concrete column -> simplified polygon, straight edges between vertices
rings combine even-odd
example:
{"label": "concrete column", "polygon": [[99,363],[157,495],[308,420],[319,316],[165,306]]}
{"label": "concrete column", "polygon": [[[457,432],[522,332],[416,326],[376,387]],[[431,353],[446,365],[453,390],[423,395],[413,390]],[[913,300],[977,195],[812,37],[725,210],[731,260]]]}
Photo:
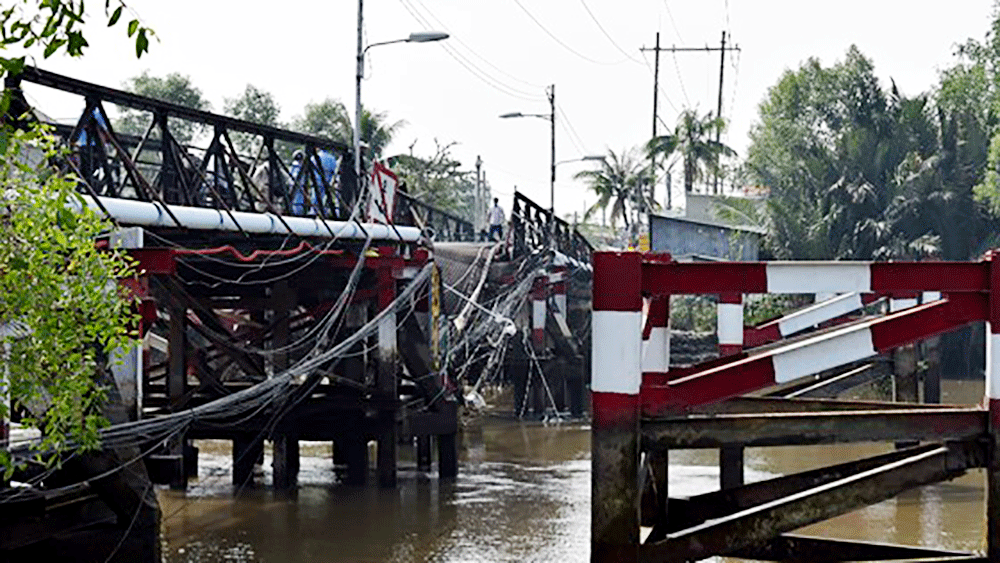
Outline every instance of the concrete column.
{"label": "concrete column", "polygon": [[531,320],[532,332],[532,344],[536,354],[540,354],[544,352],[546,343],[545,334],[546,318],[547,314],[546,307],[546,302],[548,294],[548,280],[547,276],[537,276],[534,281],[531,292],[532,314]]}
{"label": "concrete column", "polygon": [[642,255],[635,253],[597,252],[593,256],[592,388],[592,471],[591,560],[596,563],[615,562],[634,562],[638,560],[640,495],[638,489],[640,390],[642,374],[642,300],[641,292]]}
{"label": "concrete column", "polygon": [[[724,294],[719,296],[718,313],[718,332],[720,357],[741,353],[743,348],[743,302],[741,294]],[[723,490],[735,488],[744,485],[744,448],[739,446],[720,448],[720,485]]]}
{"label": "concrete column", "polygon": [[[378,365],[377,386],[380,392],[398,402],[398,358],[396,314],[390,311],[378,324],[378,352],[377,359]],[[395,487],[397,476],[397,429],[396,418],[397,410],[394,408],[380,413],[380,429],[377,450],[377,464],[380,487]],[[395,298],[395,280],[390,269],[384,268],[379,271],[379,309],[387,308]]]}

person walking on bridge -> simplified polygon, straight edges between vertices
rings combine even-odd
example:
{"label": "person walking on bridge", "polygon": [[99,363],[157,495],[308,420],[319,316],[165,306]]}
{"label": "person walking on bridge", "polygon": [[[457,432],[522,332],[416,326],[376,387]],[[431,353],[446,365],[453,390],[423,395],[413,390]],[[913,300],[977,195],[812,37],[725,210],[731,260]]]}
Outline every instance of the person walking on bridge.
{"label": "person walking on bridge", "polygon": [[505,215],[503,209],[499,206],[499,202],[498,198],[494,198],[494,205],[489,211],[488,215],[489,229],[489,239],[496,241],[502,240],[503,236],[503,225],[505,221]]}

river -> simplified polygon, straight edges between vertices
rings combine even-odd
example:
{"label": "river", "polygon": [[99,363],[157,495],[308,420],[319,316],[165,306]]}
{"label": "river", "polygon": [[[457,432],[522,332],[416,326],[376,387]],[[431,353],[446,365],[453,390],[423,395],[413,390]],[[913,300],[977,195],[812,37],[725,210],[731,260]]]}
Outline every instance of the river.
{"label": "river", "polygon": [[[218,562],[304,563],[309,562],[515,562],[589,561],[590,434],[588,425],[526,423],[488,418],[466,428],[462,436],[459,479],[451,483],[439,483],[436,478],[416,471],[412,450],[400,447],[402,468],[397,490],[337,486],[327,444],[304,444],[299,494],[292,500],[278,499],[267,488],[246,492],[233,499],[227,442],[201,443],[200,474],[185,494],[161,489],[159,496],[164,515],[165,554],[169,563]],[[982,549],[984,524],[983,473],[977,470],[953,481],[908,492],[898,497],[804,529],[798,533],[966,550]],[[859,445],[747,449],[746,479],[752,481],[888,451],[892,445],[867,444]],[[679,497],[716,489],[719,475],[715,450],[671,451],[671,494]],[[982,382],[945,381],[944,402],[975,403],[982,395]]]}

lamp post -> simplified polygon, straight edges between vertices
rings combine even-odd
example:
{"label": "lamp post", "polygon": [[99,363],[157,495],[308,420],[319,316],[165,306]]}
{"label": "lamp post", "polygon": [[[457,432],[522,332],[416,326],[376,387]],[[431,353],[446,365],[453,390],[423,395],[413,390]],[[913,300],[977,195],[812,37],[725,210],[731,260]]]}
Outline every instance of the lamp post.
{"label": "lamp post", "polygon": [[555,121],[556,117],[555,106],[555,87],[553,83],[546,91],[547,97],[550,104],[550,114],[527,114],[519,112],[506,113],[499,116],[503,118],[536,117],[550,121],[550,137],[551,143],[550,166],[550,234],[551,238],[550,242],[554,247],[555,231],[554,196],[556,173],[555,146]]}
{"label": "lamp post", "polygon": [[363,186],[362,163],[360,154],[360,125],[362,113],[361,90],[361,85],[363,77],[364,56],[368,49],[377,46],[398,43],[419,43],[439,41],[448,38],[449,34],[435,31],[415,32],[404,38],[374,43],[363,46],[363,0],[358,0],[357,53],[356,59],[357,63],[356,72],[356,110],[355,114],[353,147],[354,151],[354,165],[357,181],[362,188]]}

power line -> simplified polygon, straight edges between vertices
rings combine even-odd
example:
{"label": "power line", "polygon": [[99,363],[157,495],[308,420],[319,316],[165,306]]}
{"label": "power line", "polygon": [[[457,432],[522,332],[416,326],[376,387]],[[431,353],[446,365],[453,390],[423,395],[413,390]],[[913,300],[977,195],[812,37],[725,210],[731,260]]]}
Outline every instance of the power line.
{"label": "power line", "polygon": [[669,4],[668,0],[663,0],[664,5],[665,7],[672,26],[678,39],[682,42],[684,42],[684,40],[680,33],[675,20],[672,14]]}
{"label": "power line", "polygon": [[[658,90],[660,95],[665,99],[674,111],[676,113],[680,113],[680,111],[671,99],[662,88],[657,85]],[[650,64],[644,52],[642,54],[644,63],[649,71],[651,76],[654,76],[655,74],[654,70]]]}
{"label": "power line", "polygon": [[557,106],[557,111],[561,117],[560,122],[575,147],[580,151],[581,155],[585,154],[587,152],[584,146],[585,144],[570,121],[565,111],[559,106]]}
{"label": "power line", "polygon": [[630,60],[639,64],[642,62],[633,57],[620,47],[618,44],[605,29],[587,5],[585,0],[580,0],[585,10],[600,30],[613,46],[617,49]]}
{"label": "power line", "polygon": [[562,41],[551,32],[523,6],[520,0],[514,0],[515,4],[541,29],[552,39],[564,48],[582,59],[595,64],[604,65],[616,65],[625,61],[611,62],[604,62],[593,59],[577,51]]}
{"label": "power line", "polygon": [[[449,38],[455,40],[472,54],[484,63],[498,72],[509,78],[535,89],[542,89],[545,85],[529,82],[505,71],[497,66],[481,55],[473,48],[466,43],[459,37],[452,32]],[[451,28],[443,22],[424,4],[419,0],[414,0],[443,30]]]}
{"label": "power line", "polygon": [[[528,101],[536,101],[542,98],[508,84],[492,76],[462,54],[446,43],[441,43],[442,48],[461,66],[477,78],[492,88],[508,96]],[[407,0],[399,0],[403,6],[426,31],[432,27]]]}
{"label": "power line", "polygon": [[686,106],[690,108],[690,100],[687,94],[682,75],[679,69],[679,66],[676,55],[675,51],[672,56],[676,73],[680,87],[685,99]]}

